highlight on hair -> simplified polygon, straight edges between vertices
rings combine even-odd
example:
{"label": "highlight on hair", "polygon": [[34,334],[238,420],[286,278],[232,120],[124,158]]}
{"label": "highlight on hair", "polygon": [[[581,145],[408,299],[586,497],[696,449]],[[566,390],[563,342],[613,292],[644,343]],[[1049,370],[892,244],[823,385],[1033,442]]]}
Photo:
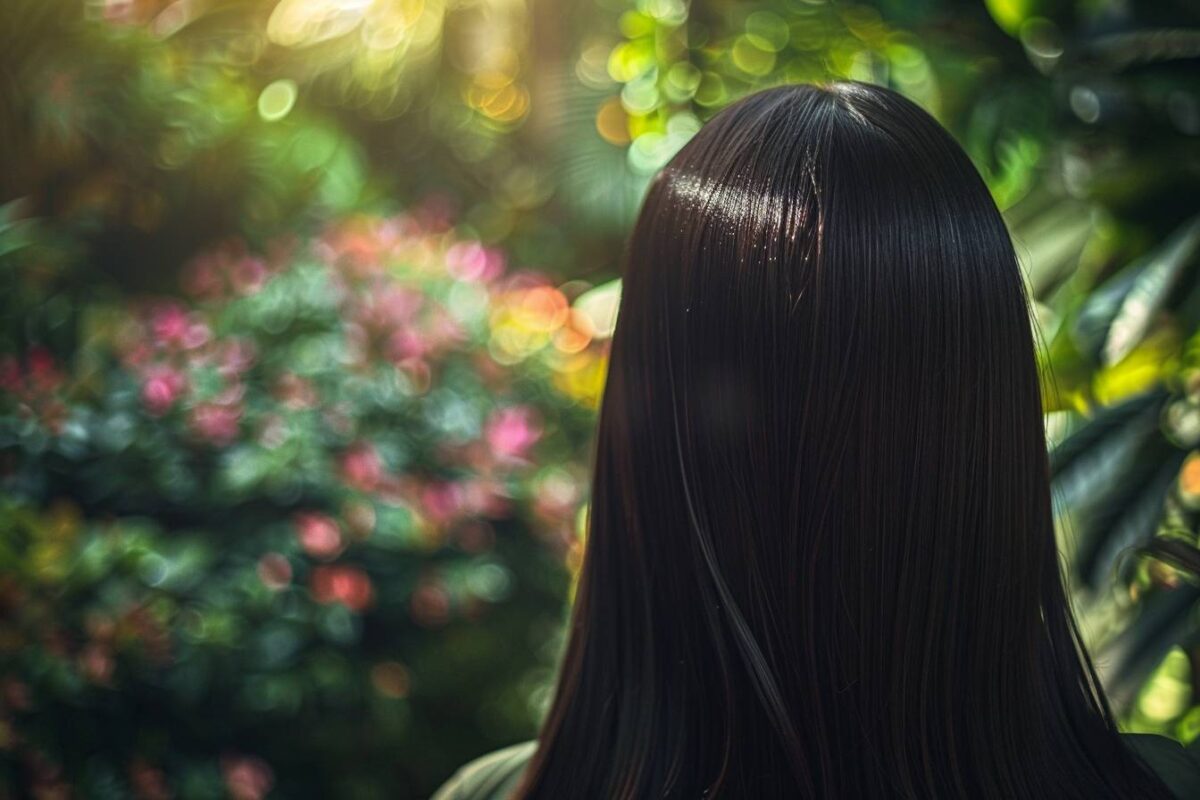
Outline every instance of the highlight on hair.
{"label": "highlight on hair", "polygon": [[557,692],[518,795],[524,798],[868,797],[1083,798],[1170,797],[1167,788],[1123,745],[1068,606],[1053,529],[1041,402],[1028,300],[1011,239],[987,188],[963,151],[930,115],[891,89],[854,82],[778,87],[751,95],[717,114],[654,179],[632,235],[597,434],[586,554]]}

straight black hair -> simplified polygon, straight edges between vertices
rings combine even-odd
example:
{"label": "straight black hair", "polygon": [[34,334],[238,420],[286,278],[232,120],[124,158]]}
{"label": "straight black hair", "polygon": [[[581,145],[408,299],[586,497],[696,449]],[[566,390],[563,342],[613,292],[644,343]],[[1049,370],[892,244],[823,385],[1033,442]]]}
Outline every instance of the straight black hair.
{"label": "straight black hair", "polygon": [[1168,790],[1122,743],[1068,605],[1053,530],[1043,417],[1028,298],[1011,239],[987,188],[961,148],[928,113],[892,90],[856,82],[779,87],[749,96],[718,113],[653,180],[631,239],[597,436],[586,554],[557,692],[518,795],[524,798],[870,797],[1077,798],[1170,798]]}

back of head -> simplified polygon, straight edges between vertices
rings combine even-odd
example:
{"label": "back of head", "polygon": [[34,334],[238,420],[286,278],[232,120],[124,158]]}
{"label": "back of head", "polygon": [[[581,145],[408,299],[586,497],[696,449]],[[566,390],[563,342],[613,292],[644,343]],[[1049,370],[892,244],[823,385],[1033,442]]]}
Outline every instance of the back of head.
{"label": "back of head", "polygon": [[598,433],[587,553],[559,688],[524,788],[526,797],[985,797],[1166,797],[1166,790],[1123,750],[1068,611],[1054,541],[1037,368],[1024,284],[1006,228],[982,180],[958,145],[927,113],[891,90],[857,83],[782,87],[751,95],[715,116],[654,180],[632,236]]}

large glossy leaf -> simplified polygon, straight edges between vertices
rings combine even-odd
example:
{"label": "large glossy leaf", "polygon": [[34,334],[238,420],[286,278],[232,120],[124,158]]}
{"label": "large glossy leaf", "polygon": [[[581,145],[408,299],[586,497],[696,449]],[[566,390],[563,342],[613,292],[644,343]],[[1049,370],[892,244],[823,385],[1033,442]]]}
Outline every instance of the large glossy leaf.
{"label": "large glossy leaf", "polygon": [[1114,440],[1112,448],[1098,450],[1099,458],[1056,489],[1057,518],[1063,531],[1064,548],[1069,559],[1071,573],[1089,589],[1097,591],[1116,577],[1114,566],[1120,554],[1151,539],[1163,512],[1163,501],[1177,473],[1184,455],[1156,434],[1139,439],[1140,431],[1132,427],[1126,436]]}
{"label": "large glossy leaf", "polygon": [[1077,348],[1094,363],[1099,361],[1110,328],[1130,293],[1134,290],[1140,273],[1135,269],[1125,269],[1091,292],[1080,309],[1070,329]]}
{"label": "large glossy leaf", "polygon": [[1090,586],[1099,587],[1116,578],[1119,559],[1152,539],[1163,516],[1165,498],[1175,480],[1185,455],[1179,451],[1172,452],[1166,444],[1156,440],[1143,461],[1126,472],[1117,491],[1105,496],[1093,518],[1087,548],[1081,552],[1075,567]]}
{"label": "large glossy leaf", "polygon": [[1171,648],[1194,629],[1194,623],[1190,618],[1190,612],[1200,598],[1200,589],[1185,584],[1172,589],[1164,589],[1153,592],[1141,599],[1135,608],[1125,630],[1108,644],[1094,654],[1097,667],[1109,698],[1117,712],[1124,712],[1128,710],[1145,681]]}
{"label": "large glossy leaf", "polygon": [[1076,269],[1081,252],[1094,231],[1093,208],[1087,203],[1060,199],[1047,191],[1033,192],[1005,213],[1005,218],[1012,230],[1015,245],[1023,266],[1026,270],[1032,296],[1041,300]]}
{"label": "large glossy leaf", "polygon": [[[1061,479],[1064,472],[1073,467],[1078,460],[1118,435],[1135,419],[1156,416],[1167,396],[1165,391],[1153,390],[1097,412],[1095,416],[1058,445],[1050,451],[1051,474],[1056,479]],[[1090,469],[1090,462],[1083,471]]]}
{"label": "large glossy leaf", "polygon": [[1103,363],[1108,366],[1118,363],[1142,341],[1158,312],[1163,309],[1174,289],[1187,272],[1196,262],[1195,256],[1200,246],[1200,216],[1196,216],[1180,227],[1154,251],[1130,269],[1137,276],[1118,308],[1109,327],[1102,354]]}

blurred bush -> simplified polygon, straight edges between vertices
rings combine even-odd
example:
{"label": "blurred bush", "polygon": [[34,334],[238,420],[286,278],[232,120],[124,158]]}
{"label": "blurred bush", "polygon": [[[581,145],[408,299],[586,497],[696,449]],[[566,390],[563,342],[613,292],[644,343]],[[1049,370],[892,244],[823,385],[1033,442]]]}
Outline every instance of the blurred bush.
{"label": "blurred bush", "polygon": [[457,237],[433,215],[339,219],[312,241],[286,241],[260,255],[235,242],[201,253],[183,273],[189,297],[85,308],[79,350],[65,363],[41,346],[0,362],[0,449],[5,455],[3,511],[0,517],[0,673],[5,697],[2,736],[10,783],[48,791],[69,781],[81,796],[218,796],[259,796],[272,787],[284,796],[390,797],[426,789],[458,761],[496,741],[529,734],[555,653],[558,599],[564,595],[586,483],[586,437],[603,374],[603,337],[591,319],[541,275],[507,270],[501,253]]}
{"label": "blurred bush", "polygon": [[[423,796],[453,768],[481,751],[532,733],[551,675],[586,490],[587,435],[604,376],[604,346],[612,327],[613,289],[509,268],[505,254],[458,221],[446,192],[396,211],[380,187],[396,188],[367,167],[370,146],[353,117],[386,107],[308,108],[298,92],[352,67],[308,52],[292,78],[259,66],[270,24],[260,3],[14,1],[0,8],[0,114],[6,147],[0,237],[0,583],[0,794],[104,797]],[[339,20],[347,4],[279,4],[288,20]],[[444,133],[429,125],[426,145]]]}

